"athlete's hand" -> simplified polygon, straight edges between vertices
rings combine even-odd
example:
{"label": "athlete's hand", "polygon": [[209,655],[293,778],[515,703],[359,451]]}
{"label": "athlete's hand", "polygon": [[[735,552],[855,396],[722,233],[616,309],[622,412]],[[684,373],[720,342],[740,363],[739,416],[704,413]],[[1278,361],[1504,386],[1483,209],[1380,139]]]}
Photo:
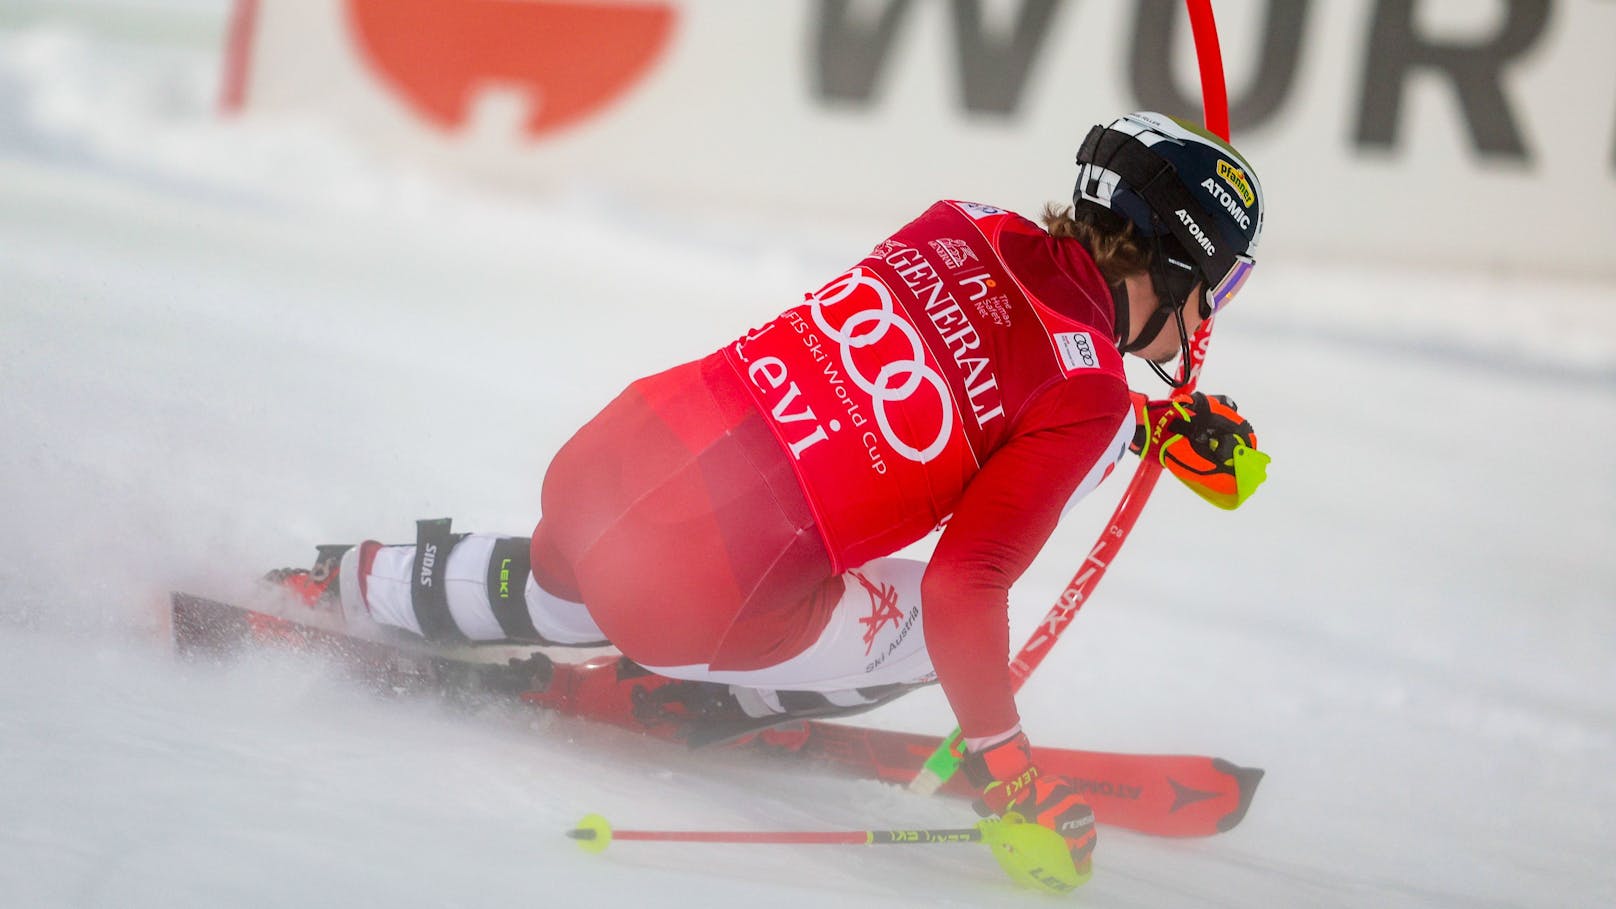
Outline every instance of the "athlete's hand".
{"label": "athlete's hand", "polygon": [[1054,830],[1065,839],[1076,870],[1084,879],[1092,870],[1091,854],[1097,842],[1093,811],[1069,779],[1063,776],[1042,774],[1033,761],[1030,745],[1024,733],[1017,732],[1014,736],[998,744],[967,755],[963,766],[968,778],[983,791],[979,808],[1001,817],[1013,811],[1026,820]]}
{"label": "athlete's hand", "polygon": [[1132,449],[1143,457],[1154,457],[1176,477],[1204,499],[1221,508],[1232,509],[1244,502],[1265,479],[1269,456],[1257,450],[1257,440],[1251,424],[1238,413],[1235,403],[1225,396],[1209,396],[1199,392],[1162,401],[1147,401],[1135,394],[1136,414],[1140,422]]}

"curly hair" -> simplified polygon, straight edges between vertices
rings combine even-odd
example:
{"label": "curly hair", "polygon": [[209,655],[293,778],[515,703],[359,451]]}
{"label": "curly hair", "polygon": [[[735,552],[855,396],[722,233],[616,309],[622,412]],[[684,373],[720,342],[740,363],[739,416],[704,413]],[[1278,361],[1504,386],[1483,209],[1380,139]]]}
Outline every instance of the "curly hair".
{"label": "curly hair", "polygon": [[1042,219],[1046,230],[1056,238],[1075,239],[1088,250],[1108,284],[1118,284],[1128,275],[1146,271],[1152,260],[1154,249],[1127,219],[1097,205],[1085,205],[1075,209],[1071,206],[1062,207],[1052,203],[1045,206]]}

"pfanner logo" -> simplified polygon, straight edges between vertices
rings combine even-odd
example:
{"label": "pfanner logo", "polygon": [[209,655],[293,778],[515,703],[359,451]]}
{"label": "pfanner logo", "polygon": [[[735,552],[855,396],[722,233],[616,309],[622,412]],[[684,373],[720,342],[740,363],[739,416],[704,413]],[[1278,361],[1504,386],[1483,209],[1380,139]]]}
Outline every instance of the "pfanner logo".
{"label": "pfanner logo", "polygon": [[1237,194],[1245,206],[1249,207],[1255,204],[1256,198],[1248,179],[1243,170],[1231,164],[1225,160],[1219,160],[1216,164],[1217,175]]}

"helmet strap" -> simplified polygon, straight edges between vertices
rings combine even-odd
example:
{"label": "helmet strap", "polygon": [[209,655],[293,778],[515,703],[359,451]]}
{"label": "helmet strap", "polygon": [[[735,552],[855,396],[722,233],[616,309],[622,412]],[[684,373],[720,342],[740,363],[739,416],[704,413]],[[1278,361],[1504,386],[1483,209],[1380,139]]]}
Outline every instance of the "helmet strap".
{"label": "helmet strap", "polygon": [[1171,305],[1164,301],[1158,305],[1145,322],[1136,338],[1131,342],[1125,342],[1120,349],[1125,353],[1134,353],[1149,345],[1161,331],[1167,321],[1174,311]]}

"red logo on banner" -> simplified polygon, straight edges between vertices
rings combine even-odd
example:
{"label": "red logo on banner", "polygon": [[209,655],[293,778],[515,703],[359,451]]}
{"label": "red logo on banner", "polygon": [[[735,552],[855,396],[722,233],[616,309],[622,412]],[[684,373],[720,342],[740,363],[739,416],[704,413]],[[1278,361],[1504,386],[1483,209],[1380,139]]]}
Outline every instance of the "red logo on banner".
{"label": "red logo on banner", "polygon": [[487,87],[514,87],[529,94],[533,107],[524,127],[529,135],[540,136],[583,120],[610,104],[649,71],[669,42],[676,13],[667,5],[655,3],[546,2],[501,0],[347,0],[348,18],[368,62],[423,116],[446,131],[463,127],[477,92]]}

